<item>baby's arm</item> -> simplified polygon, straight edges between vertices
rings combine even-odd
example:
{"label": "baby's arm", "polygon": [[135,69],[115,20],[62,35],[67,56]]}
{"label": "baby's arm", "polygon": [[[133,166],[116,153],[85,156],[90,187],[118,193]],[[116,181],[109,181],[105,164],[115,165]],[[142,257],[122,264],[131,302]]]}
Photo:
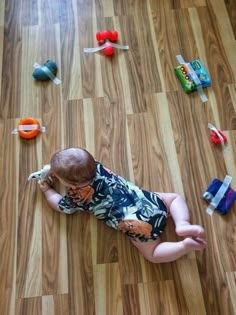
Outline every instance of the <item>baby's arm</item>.
{"label": "baby's arm", "polygon": [[39,184],[40,186],[41,191],[43,192],[46,199],[48,203],[52,209],[61,213],[65,213],[64,212],[60,210],[59,205],[58,205],[60,200],[62,199],[62,196],[58,193],[50,186],[45,182],[41,183],[43,184]]}

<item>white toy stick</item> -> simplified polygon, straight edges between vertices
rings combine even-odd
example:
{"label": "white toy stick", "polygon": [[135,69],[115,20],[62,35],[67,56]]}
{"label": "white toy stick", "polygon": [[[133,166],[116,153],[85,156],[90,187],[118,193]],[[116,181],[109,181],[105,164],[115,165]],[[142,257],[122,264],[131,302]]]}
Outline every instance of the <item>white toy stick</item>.
{"label": "white toy stick", "polygon": [[91,48],[84,48],[84,52],[87,53],[94,53],[98,51],[102,50],[107,47],[110,46],[118,49],[127,50],[129,49],[129,46],[128,45],[124,45],[116,44],[111,42],[107,42],[102,45],[97,47]]}
{"label": "white toy stick", "polygon": [[[39,183],[43,183],[47,178],[49,170],[50,170],[50,165],[48,164],[44,166],[41,170],[31,173],[29,177],[28,176],[28,180],[32,180],[33,179],[38,180]],[[48,177],[49,179],[51,178],[49,177]]]}

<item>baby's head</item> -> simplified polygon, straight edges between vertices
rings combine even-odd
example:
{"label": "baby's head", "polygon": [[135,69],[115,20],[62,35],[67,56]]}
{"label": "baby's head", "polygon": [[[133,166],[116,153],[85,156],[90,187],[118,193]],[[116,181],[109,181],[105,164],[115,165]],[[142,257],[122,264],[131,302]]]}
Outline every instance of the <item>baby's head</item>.
{"label": "baby's head", "polygon": [[50,162],[51,168],[51,173],[57,177],[63,184],[76,185],[80,185],[82,186],[88,184],[94,177],[96,173],[96,164],[94,159],[90,153],[84,149],[80,148],[67,148],[69,149],[64,149],[57,152],[53,155]]}

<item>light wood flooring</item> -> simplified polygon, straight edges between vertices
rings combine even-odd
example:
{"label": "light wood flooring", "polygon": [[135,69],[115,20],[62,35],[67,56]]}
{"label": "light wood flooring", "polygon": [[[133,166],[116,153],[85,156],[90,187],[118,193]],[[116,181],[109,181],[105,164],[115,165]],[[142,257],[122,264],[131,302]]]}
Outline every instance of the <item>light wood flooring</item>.
{"label": "light wood flooring", "polygon": [[[1,180],[0,199],[0,315],[186,315],[236,315],[236,206],[224,217],[217,212],[211,217],[205,213],[207,205],[201,196],[214,177],[223,180],[226,174],[232,175],[232,188],[236,188],[236,0],[35,0],[0,0],[0,176]],[[203,225],[206,229],[208,245],[204,252],[191,254],[173,263],[155,265],[144,260],[125,236],[87,214],[61,215],[49,209],[35,182],[27,182],[28,175],[48,162],[52,154],[58,149],[73,146],[84,146],[102,163],[140,186],[153,191],[178,192],[184,196],[189,206],[192,222]],[[199,57],[204,62],[212,78],[213,85],[205,91],[209,101],[203,105],[197,93],[189,95],[184,93],[174,73],[178,53],[188,61]],[[116,51],[112,59],[100,54],[84,54],[83,47],[96,47],[95,32],[103,29],[116,29],[119,34],[119,43],[129,45],[129,51]],[[11,133],[21,118],[28,116],[37,118],[47,130],[34,140],[26,141]],[[49,59],[56,61],[59,69],[58,76],[63,82],[59,85],[34,81],[32,75],[34,62],[42,64]],[[209,121],[224,131],[228,139],[227,147],[215,147],[209,140]],[[170,218],[169,227],[164,238],[177,240]]]}

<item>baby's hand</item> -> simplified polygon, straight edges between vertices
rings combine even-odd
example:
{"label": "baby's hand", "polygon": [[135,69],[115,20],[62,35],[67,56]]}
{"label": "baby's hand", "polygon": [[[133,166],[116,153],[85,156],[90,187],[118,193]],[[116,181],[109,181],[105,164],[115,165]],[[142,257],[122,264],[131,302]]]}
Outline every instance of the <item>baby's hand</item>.
{"label": "baby's hand", "polygon": [[41,183],[40,180],[38,183],[40,188],[43,193],[44,193],[48,190],[51,189],[51,186],[45,181]]}
{"label": "baby's hand", "polygon": [[56,183],[58,181],[57,177],[54,176],[54,175],[50,175],[46,177],[44,181],[45,182],[50,186],[53,187]]}

